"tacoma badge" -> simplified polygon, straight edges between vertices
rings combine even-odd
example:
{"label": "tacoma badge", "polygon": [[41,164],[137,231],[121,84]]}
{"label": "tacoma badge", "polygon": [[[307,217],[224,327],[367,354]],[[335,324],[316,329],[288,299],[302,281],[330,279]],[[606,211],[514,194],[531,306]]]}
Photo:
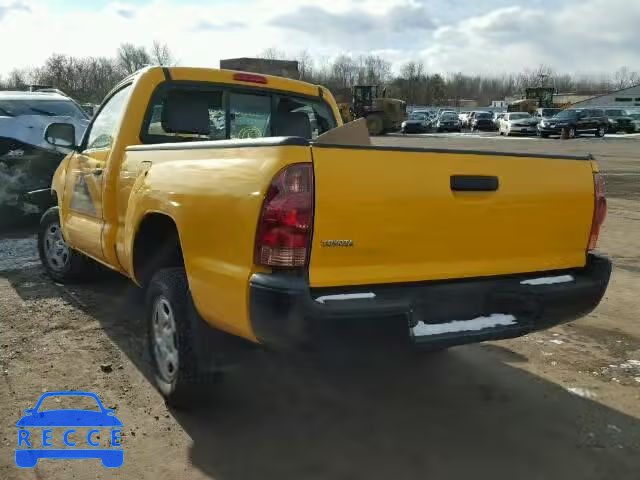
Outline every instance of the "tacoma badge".
{"label": "tacoma badge", "polygon": [[354,246],[354,244],[353,240],[322,240],[321,242],[321,246],[324,247],[350,247]]}

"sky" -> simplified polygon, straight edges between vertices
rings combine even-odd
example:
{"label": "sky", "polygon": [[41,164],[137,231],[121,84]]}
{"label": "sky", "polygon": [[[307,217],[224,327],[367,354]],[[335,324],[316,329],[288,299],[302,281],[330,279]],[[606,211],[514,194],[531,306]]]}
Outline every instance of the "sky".
{"label": "sky", "polygon": [[322,0],[134,0],[122,1],[100,0],[0,0],[0,76],[14,69],[38,65],[53,53],[81,56],[114,56],[119,43],[128,42],[149,46],[156,40],[167,44],[180,65],[217,67],[219,59],[255,55],[272,46],[293,56],[303,50],[318,59],[330,59],[340,55],[378,54],[392,62],[396,71],[404,61],[422,61],[428,71],[494,74],[534,69],[543,63],[562,73],[609,74],[623,66],[640,72],[640,0]]}

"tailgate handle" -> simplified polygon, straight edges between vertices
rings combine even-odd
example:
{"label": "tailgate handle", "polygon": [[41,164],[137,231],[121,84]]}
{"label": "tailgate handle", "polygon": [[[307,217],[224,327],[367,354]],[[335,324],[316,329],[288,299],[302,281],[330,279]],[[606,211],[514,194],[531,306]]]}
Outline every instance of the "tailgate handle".
{"label": "tailgate handle", "polygon": [[450,186],[452,191],[498,191],[499,183],[498,177],[494,176],[468,175],[452,175],[450,178]]}

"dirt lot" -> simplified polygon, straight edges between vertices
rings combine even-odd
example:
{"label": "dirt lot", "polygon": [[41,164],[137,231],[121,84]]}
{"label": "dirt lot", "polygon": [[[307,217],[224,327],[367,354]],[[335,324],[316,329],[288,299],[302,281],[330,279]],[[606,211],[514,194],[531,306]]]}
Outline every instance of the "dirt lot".
{"label": "dirt lot", "polygon": [[[209,405],[189,414],[168,410],[150,383],[139,309],[140,293],[117,277],[96,284],[67,287],[50,282],[38,265],[33,237],[25,233],[0,236],[0,370],[3,376],[0,391],[1,431],[0,478],[107,478],[328,479],[490,478],[495,479],[640,479],[640,162],[640,139],[583,139],[572,141],[431,136],[379,138],[376,143],[401,145],[520,151],[593,153],[608,176],[609,212],[600,247],[614,259],[616,267],[607,296],[595,313],[580,321],[515,340],[454,348],[443,354],[403,355],[388,351],[367,355],[344,352],[331,358],[315,356],[291,358],[260,352],[230,373]],[[86,390],[96,392],[124,423],[125,464],[120,470],[105,470],[98,460],[42,460],[35,469],[19,470],[12,459],[17,442],[16,422],[25,408],[31,408],[42,392],[56,390]]]}

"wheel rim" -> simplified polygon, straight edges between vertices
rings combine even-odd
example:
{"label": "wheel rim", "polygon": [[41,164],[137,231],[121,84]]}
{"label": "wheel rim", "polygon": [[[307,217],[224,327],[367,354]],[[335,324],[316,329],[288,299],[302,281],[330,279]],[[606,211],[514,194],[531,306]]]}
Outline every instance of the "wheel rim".
{"label": "wheel rim", "polygon": [[575,138],[575,136],[576,132],[574,128],[571,128],[569,131],[569,137],[571,138]]}
{"label": "wheel rim", "polygon": [[70,259],[69,248],[64,239],[62,233],[59,223],[56,222],[49,225],[44,236],[44,254],[48,267],[55,271],[61,271],[65,269],[68,264]]}
{"label": "wheel rim", "polygon": [[600,127],[599,130],[599,136],[601,136],[601,137],[605,135],[605,131],[604,127]]}
{"label": "wheel rim", "polygon": [[177,374],[179,363],[177,344],[177,332],[174,313],[170,303],[165,297],[161,296],[155,301],[152,314],[153,344],[153,350],[156,362],[160,374],[168,383],[174,380]]}

